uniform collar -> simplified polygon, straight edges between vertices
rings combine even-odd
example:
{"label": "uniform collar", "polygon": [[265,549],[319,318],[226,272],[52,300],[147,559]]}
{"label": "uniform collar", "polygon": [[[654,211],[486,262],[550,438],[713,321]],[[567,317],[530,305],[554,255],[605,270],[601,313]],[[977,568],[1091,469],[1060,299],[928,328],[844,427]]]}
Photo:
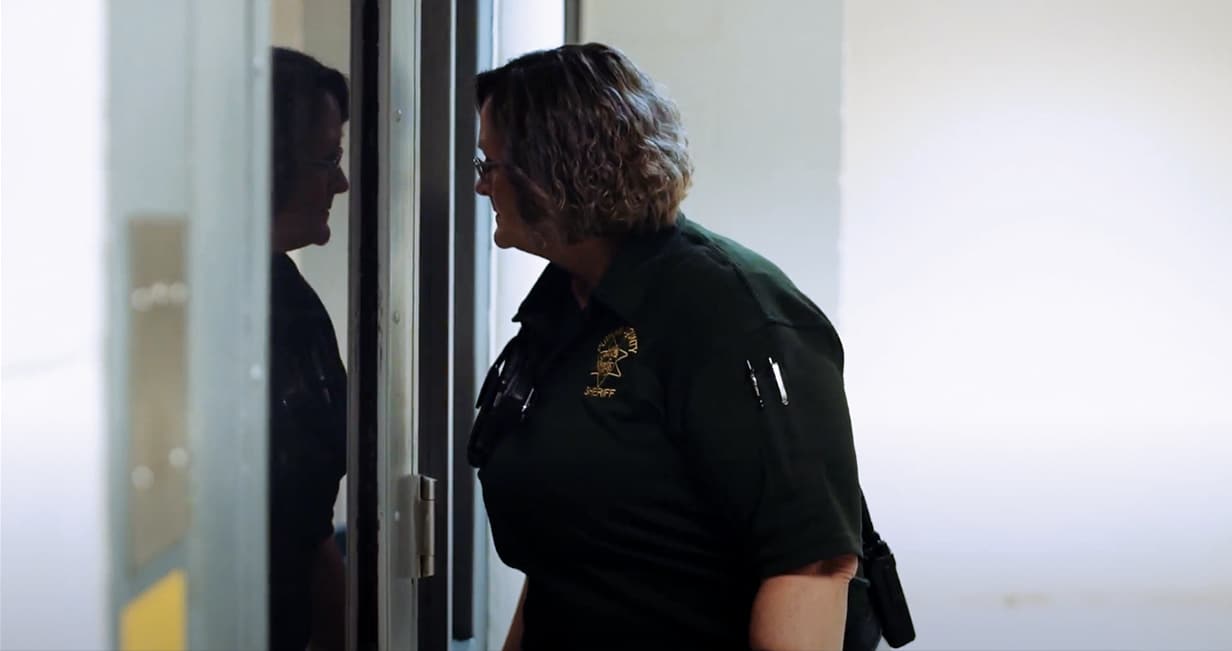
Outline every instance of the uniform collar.
{"label": "uniform collar", "polygon": [[512,320],[536,331],[544,331],[550,327],[562,310],[567,309],[571,300],[569,287],[570,283],[570,276],[564,269],[553,263],[549,263],[522,302]]}
{"label": "uniform collar", "polygon": [[609,308],[629,324],[636,320],[647,293],[656,281],[656,277],[662,270],[663,255],[687,225],[687,221],[683,215],[678,215],[675,225],[653,233],[629,237],[619,248],[609,268],[594,291],[592,297]]}
{"label": "uniform collar", "polygon": [[[688,223],[683,214],[677,216],[675,225],[654,233],[630,236],[619,247],[608,269],[592,294],[592,298],[611,310],[628,323],[633,322],[661,266],[662,255]],[[536,329],[559,316],[562,306],[573,306],[569,273],[555,264],[548,264],[520,306],[513,320]]]}

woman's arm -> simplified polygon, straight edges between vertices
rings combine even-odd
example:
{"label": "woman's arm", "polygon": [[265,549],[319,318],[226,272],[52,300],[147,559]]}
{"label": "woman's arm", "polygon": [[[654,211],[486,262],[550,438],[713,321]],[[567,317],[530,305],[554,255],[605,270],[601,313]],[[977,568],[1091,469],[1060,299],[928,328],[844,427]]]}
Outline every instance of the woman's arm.
{"label": "woman's arm", "polygon": [[856,573],[858,562],[854,555],[845,555],[837,558],[817,562],[786,574],[770,577],[763,582],[755,598],[750,619],[750,647],[757,651],[839,651],[843,648],[848,588]]}
{"label": "woman's arm", "polygon": [[[684,363],[677,381],[680,408],[678,440],[704,493],[724,515],[724,524],[748,555],[746,565],[762,579],[749,614],[749,645],[760,651],[812,651],[841,649],[845,628],[848,587],[858,568],[857,556],[861,549],[861,504],[855,450],[841,372],[842,352],[834,331],[819,316],[816,328],[775,323],[731,337],[722,344],[710,343],[690,357],[701,362],[691,366]],[[761,390],[755,390],[753,379],[760,376]],[[783,361],[771,369],[770,359]],[[807,398],[786,400],[788,394]]]}
{"label": "woman's arm", "polygon": [[523,587],[519,599],[502,651],[520,651],[522,642],[523,624],[523,606],[526,594],[526,581],[524,580]]}

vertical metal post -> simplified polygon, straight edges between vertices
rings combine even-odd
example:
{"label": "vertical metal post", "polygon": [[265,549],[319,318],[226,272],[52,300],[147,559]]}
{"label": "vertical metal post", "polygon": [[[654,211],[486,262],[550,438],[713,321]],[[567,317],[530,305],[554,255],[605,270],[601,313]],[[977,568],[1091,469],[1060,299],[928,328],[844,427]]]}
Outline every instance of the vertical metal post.
{"label": "vertical metal post", "polygon": [[455,0],[433,0],[422,4],[418,88],[420,111],[418,116],[419,170],[419,248],[418,316],[414,327],[418,347],[418,411],[416,417],[419,430],[417,457],[418,473],[443,480],[444,490],[439,492],[435,505],[435,520],[443,525],[435,528],[436,576],[423,581],[419,588],[419,648],[425,651],[445,651],[450,635],[449,581],[450,553],[448,520],[452,503],[451,467],[453,310],[455,169],[454,164],[454,129],[455,107],[454,64]]}
{"label": "vertical metal post", "polygon": [[353,0],[351,11],[351,185],[349,213],[349,321],[348,364],[349,380],[347,506],[348,525],[347,644],[349,651],[369,651],[381,648],[380,618],[381,590],[380,552],[381,546],[381,489],[379,466],[381,416],[379,394],[382,387],[380,334],[384,324],[383,276],[386,266],[381,254],[383,225],[388,216],[381,192],[387,153],[381,124],[386,98],[387,55],[381,56],[388,46],[388,8],[386,0]]}
{"label": "vertical metal post", "polygon": [[415,516],[429,513],[417,508],[404,509],[404,486],[419,486],[421,482],[405,480],[418,472],[418,422],[421,355],[417,331],[421,317],[418,298],[422,279],[419,263],[422,179],[425,169],[420,157],[420,85],[423,1],[390,3],[385,14],[388,38],[382,50],[381,104],[378,118],[383,169],[378,192],[383,213],[380,234],[381,329],[380,346],[384,352],[378,371],[382,382],[378,388],[378,478],[380,489],[378,512],[382,523],[379,556],[381,650],[414,649],[423,617],[418,608],[418,584],[398,568],[420,566],[417,544],[421,524]]}
{"label": "vertical metal post", "polygon": [[193,534],[189,543],[190,648],[262,648],[267,646],[267,521],[267,388],[269,229],[269,0],[192,0],[190,16],[191,50],[189,121],[191,245],[189,265],[190,319],[190,431],[193,455]]}

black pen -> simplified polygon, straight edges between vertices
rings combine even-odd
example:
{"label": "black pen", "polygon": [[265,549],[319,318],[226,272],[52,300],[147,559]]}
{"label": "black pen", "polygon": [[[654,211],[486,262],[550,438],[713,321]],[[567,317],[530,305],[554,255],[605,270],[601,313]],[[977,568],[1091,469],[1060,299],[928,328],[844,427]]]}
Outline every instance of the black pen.
{"label": "black pen", "polygon": [[750,361],[746,359],[746,364],[749,379],[752,385],[753,392],[758,402],[759,408],[764,409],[765,405],[761,395],[757,378]]}

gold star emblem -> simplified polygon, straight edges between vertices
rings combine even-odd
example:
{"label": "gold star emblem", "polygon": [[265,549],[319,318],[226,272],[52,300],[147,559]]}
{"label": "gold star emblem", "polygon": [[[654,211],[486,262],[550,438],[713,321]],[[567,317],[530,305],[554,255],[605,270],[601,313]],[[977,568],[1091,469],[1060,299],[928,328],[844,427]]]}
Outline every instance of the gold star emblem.
{"label": "gold star emblem", "polygon": [[616,389],[603,386],[607,378],[619,378],[623,376],[620,366],[621,361],[638,353],[638,342],[636,332],[630,327],[623,327],[616,330],[604,337],[597,347],[597,357],[595,369],[590,375],[595,377],[595,384],[585,388],[584,395],[590,397],[609,398],[615,395]]}
{"label": "gold star emblem", "polygon": [[608,377],[622,377],[622,373],[618,363],[628,357],[629,353],[623,349],[614,340],[610,341],[606,340],[599,347],[596,370],[590,374],[596,377],[596,387],[601,387]]}

